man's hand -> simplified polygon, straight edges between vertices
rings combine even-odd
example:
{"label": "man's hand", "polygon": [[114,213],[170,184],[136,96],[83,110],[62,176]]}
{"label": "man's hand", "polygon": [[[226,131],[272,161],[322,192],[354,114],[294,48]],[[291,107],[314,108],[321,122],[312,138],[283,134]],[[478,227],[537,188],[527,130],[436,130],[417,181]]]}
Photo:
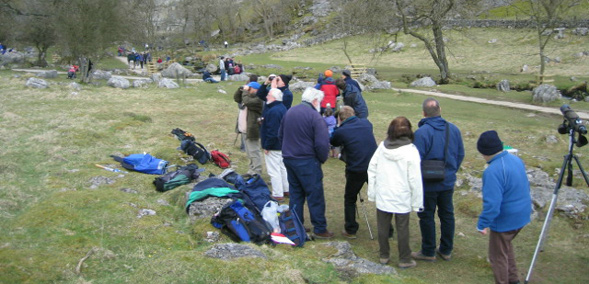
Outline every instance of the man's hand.
{"label": "man's hand", "polygon": [[269,150],[264,150],[264,152],[267,156],[269,154]]}
{"label": "man's hand", "polygon": [[488,231],[488,230],[489,229],[485,228],[482,230],[478,230],[478,232],[482,235],[487,235]]}

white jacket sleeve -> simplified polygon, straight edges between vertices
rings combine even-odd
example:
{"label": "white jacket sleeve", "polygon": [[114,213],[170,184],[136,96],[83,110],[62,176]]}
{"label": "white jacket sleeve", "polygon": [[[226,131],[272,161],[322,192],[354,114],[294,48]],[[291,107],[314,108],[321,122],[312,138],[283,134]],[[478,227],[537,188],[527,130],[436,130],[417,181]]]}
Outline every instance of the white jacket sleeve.
{"label": "white jacket sleeve", "polygon": [[423,209],[423,189],[421,171],[420,161],[420,157],[418,152],[416,148],[414,148],[415,152],[412,156],[411,161],[407,164],[409,165],[408,172],[408,181],[411,191],[411,204],[412,210],[418,212]]}
{"label": "white jacket sleeve", "polygon": [[368,187],[367,192],[368,200],[372,202],[375,202],[376,192],[376,179],[378,163],[378,157],[380,154],[381,150],[381,146],[379,144],[379,146],[371,158],[367,172],[368,178]]}

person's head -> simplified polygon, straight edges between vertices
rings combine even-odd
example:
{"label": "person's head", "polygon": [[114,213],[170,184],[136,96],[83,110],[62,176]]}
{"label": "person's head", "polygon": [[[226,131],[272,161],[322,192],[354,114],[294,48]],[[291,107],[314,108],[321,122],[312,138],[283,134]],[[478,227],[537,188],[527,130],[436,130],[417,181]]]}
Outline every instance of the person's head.
{"label": "person's head", "polygon": [[404,137],[409,138],[412,142],[414,138],[411,123],[406,117],[400,116],[392,120],[388,128],[387,133],[387,139],[392,141]]}
{"label": "person's head", "polygon": [[477,142],[477,149],[483,156],[487,161],[493,156],[498,153],[503,151],[503,144],[495,130],[491,130],[482,133],[479,138]]}
{"label": "person's head", "polygon": [[246,90],[251,94],[252,94],[256,93],[261,86],[258,82],[251,82],[247,84],[248,89]]}
{"label": "person's head", "polygon": [[226,58],[223,56],[220,57],[221,61],[222,60]]}
{"label": "person's head", "polygon": [[335,83],[336,87],[342,90],[345,90],[346,88],[346,83],[344,79],[340,78],[336,79]]}
{"label": "person's head", "polygon": [[342,71],[342,76],[344,76],[344,80],[346,78],[351,78],[351,72],[348,70],[346,69]]}
{"label": "person's head", "polygon": [[292,76],[290,75],[279,74],[281,75],[277,76],[275,80],[277,80],[277,87],[283,87],[288,86],[289,83],[292,78]]}
{"label": "person's head", "polygon": [[424,117],[433,117],[440,116],[441,114],[441,108],[438,101],[436,99],[432,98],[429,98],[425,99],[422,105],[423,113]]}
{"label": "person's head", "polygon": [[343,122],[344,121],[350,117],[355,116],[355,112],[353,108],[349,106],[342,106],[338,112],[338,116],[339,120]]}
{"label": "person's head", "polygon": [[324,75],[326,78],[331,77],[333,76],[333,72],[332,71],[328,69],[328,71],[327,69],[324,73]]}
{"label": "person's head", "polygon": [[310,103],[315,107],[317,111],[320,111],[320,104],[324,97],[324,93],[321,91],[311,87],[307,87],[303,93],[302,96],[302,101]]}
{"label": "person's head", "polygon": [[247,82],[257,82],[259,77],[258,76],[258,75],[253,74],[249,76],[249,81]]}
{"label": "person's head", "polygon": [[325,109],[324,113],[323,113],[325,117],[328,117],[333,115],[333,110],[329,105],[328,103],[328,105]]}
{"label": "person's head", "polygon": [[276,101],[282,101],[283,95],[283,94],[281,90],[276,88],[271,88],[266,97],[267,101],[268,104],[273,102]]}

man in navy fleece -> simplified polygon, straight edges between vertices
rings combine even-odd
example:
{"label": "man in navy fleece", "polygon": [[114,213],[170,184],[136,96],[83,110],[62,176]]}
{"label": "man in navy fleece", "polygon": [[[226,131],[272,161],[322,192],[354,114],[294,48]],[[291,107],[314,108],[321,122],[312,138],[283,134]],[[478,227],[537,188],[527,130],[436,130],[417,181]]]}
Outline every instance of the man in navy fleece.
{"label": "man in navy fleece", "polygon": [[324,93],[314,88],[307,88],[302,95],[302,102],[288,110],[281,123],[279,138],[282,144],[282,154],[288,177],[290,197],[289,208],[293,210],[304,224],[304,205],[307,200],[312,224],[314,228],[314,234],[316,238],[331,238],[334,234],[327,230],[327,221],[325,215],[325,202],[323,182],[323,175],[321,164],[327,160],[330,149],[328,129],[325,122],[319,112]]}

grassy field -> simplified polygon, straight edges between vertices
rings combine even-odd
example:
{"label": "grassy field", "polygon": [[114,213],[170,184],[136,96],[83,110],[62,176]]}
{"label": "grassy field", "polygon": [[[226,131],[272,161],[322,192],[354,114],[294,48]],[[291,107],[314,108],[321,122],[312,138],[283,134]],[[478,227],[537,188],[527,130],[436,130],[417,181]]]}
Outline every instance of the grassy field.
{"label": "grassy field", "polygon": [[[118,166],[108,155],[147,152],[176,164],[184,164],[183,156],[177,149],[179,142],[168,133],[176,127],[192,132],[211,149],[218,149],[230,155],[238,172],[245,173],[248,159],[233,145],[236,108],[231,95],[240,82],[226,82],[219,84],[192,84],[186,88],[171,90],[154,88],[121,90],[103,86],[86,85],[81,92],[68,88],[66,79],[58,79],[46,90],[29,89],[24,86],[27,76],[15,77],[11,71],[0,71],[0,124],[0,138],[3,146],[0,151],[0,229],[0,283],[32,283],[47,282],[70,283],[237,283],[277,282],[282,283],[491,283],[492,275],[486,257],[486,239],[475,231],[476,217],[481,207],[479,198],[464,184],[455,193],[457,213],[456,247],[452,262],[421,263],[414,269],[400,271],[394,276],[363,275],[352,279],[342,276],[330,265],[321,261],[335,252],[318,241],[308,243],[304,249],[258,247],[268,256],[267,260],[242,259],[230,262],[207,258],[203,253],[212,246],[203,239],[206,232],[215,230],[206,219],[191,223],[183,210],[184,194],[192,188],[184,186],[165,193],[156,192],[152,183],[154,176],[135,173],[120,175],[97,168],[94,164]],[[557,134],[556,129],[562,117],[442,99],[443,116],[461,127],[466,150],[466,158],[459,176],[463,180],[466,173],[479,176],[485,164],[475,148],[477,136],[487,129],[496,129],[507,144],[519,149],[528,167],[539,167],[554,177],[567,147],[566,137]],[[534,277],[535,283],[587,283],[589,276],[585,271],[589,252],[581,249],[589,245],[587,221],[571,221],[558,215],[553,221],[548,242],[536,266]],[[365,93],[377,141],[383,140],[389,121],[400,114],[406,116],[416,125],[420,118],[420,106],[424,96],[388,91]],[[340,232],[343,226],[343,162],[331,158],[324,166],[328,223],[331,231]],[[527,271],[542,223],[541,217],[527,227],[515,241],[519,267],[523,276]],[[357,256],[378,261],[378,243],[370,239],[362,219],[359,239],[350,241]],[[411,227],[412,249],[419,250],[418,218],[412,214]],[[108,177],[115,182],[92,189],[91,184],[97,177]],[[372,227],[377,227],[373,204],[366,202]],[[140,209],[154,209],[158,215],[136,218]],[[587,150],[583,148],[576,151],[583,163],[587,158]],[[546,144],[545,138],[556,134],[558,144]],[[207,173],[220,173],[221,169],[206,164]],[[392,249],[392,265],[396,265],[396,250]],[[123,192],[124,187],[136,190],[137,194]],[[80,262],[92,249],[92,253],[77,270]],[[577,177],[574,186],[585,187]],[[347,241],[338,234],[335,241]],[[300,102],[300,94],[295,94],[295,102]],[[171,205],[162,205],[161,199]]]}

